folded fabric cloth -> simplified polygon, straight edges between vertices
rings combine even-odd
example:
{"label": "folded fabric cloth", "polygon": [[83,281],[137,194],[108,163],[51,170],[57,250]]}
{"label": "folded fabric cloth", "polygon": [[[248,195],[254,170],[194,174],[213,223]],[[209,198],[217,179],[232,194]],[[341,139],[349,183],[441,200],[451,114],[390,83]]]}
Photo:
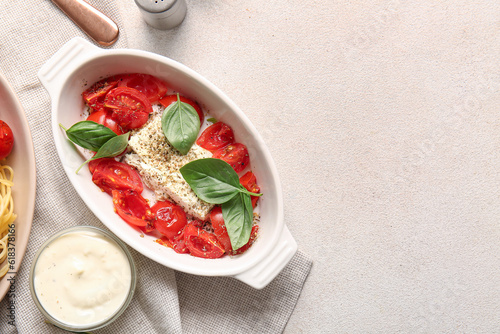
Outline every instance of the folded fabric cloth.
{"label": "folded fabric cloth", "polygon": [[[76,36],[87,37],[55,5],[45,0],[35,0],[28,2],[6,2],[2,4],[2,19],[0,23],[0,68],[18,95],[25,110],[31,130],[34,143],[37,168],[37,197],[31,234],[25,256],[17,274],[16,315],[15,326],[7,324],[6,299],[0,305],[0,333],[64,333],[64,331],[46,323],[31,298],[28,281],[29,269],[35,253],[41,244],[53,233],[67,227],[77,225],[91,225],[106,229],[81,200],[65,175],[56,153],[50,130],[50,99],[36,77],[40,66],[66,42]],[[311,260],[299,251],[278,277],[262,290],[256,290],[231,277],[201,277],[178,272],[158,264],[132,250],[138,273],[138,282],[134,298],[124,314],[113,323],[94,333],[282,333],[295,306],[312,264]],[[118,7],[119,1],[89,1],[121,26]],[[126,32],[122,28],[119,39],[113,48],[127,47]]]}

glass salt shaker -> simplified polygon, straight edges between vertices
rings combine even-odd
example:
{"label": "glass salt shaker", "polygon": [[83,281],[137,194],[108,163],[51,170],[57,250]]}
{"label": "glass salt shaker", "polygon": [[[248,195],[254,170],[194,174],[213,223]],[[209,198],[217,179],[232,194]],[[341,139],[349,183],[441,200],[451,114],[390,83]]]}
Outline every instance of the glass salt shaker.
{"label": "glass salt shaker", "polygon": [[187,9],[187,6],[184,0],[135,0],[136,5],[138,6],[145,21],[151,26],[157,29],[164,30],[171,29],[181,24],[185,17]]}

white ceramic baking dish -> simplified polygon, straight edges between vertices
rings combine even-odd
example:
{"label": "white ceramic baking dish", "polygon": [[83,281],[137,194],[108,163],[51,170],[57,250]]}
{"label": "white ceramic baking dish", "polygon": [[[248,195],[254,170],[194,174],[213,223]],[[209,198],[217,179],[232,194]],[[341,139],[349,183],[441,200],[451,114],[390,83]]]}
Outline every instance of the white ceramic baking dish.
{"label": "white ceramic baking dish", "polygon": [[[38,74],[40,80],[50,95],[52,102],[52,129],[55,143],[60,159],[69,179],[86,204],[107,227],[128,245],[153,260],[176,270],[192,274],[210,276],[232,276],[257,289],[265,287],[283,268],[296,252],[297,244],[283,222],[283,202],[280,181],[271,156],[260,135],[241,110],[220,90],[200,75],[183,65],[166,57],[144,51],[127,49],[103,50],[81,38],[74,38],[67,43],[44,64]],[[88,168],[82,168],[78,174],[74,173],[84,160],[82,156],[68,140],[58,124],[62,123],[66,128],[81,120],[84,107],[81,96],[82,91],[91,84],[102,78],[119,73],[145,73],[153,75],[167,82],[170,87],[198,101],[213,117],[230,125],[235,133],[236,140],[247,145],[251,159],[251,167],[256,176],[263,195],[259,201],[260,215],[259,238],[249,250],[240,256],[215,259],[204,259],[176,253],[171,249],[154,242],[154,238],[146,236],[142,237],[139,232],[125,223],[119,216],[114,213],[111,197],[101,191],[92,182]]]}

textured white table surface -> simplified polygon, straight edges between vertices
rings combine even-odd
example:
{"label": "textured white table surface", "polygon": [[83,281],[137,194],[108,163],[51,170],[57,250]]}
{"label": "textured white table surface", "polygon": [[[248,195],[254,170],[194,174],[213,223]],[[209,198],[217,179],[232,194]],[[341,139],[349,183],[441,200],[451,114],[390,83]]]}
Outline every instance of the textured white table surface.
{"label": "textured white table surface", "polygon": [[499,55],[500,2],[496,1],[407,1],[399,0],[347,1],[187,0],[188,13],[182,25],[171,31],[159,31],[145,25],[133,0],[125,0],[121,8],[130,47],[156,52],[181,62],[203,75],[221,89],[240,106],[263,136],[277,164],[284,191],[286,223],[302,250],[314,259],[313,268],[285,333],[500,333],[500,88]]}

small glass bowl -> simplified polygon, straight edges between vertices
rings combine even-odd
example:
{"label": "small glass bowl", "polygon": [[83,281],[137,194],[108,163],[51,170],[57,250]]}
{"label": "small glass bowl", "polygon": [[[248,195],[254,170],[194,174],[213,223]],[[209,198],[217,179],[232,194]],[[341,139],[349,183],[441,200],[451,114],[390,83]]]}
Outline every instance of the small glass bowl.
{"label": "small glass bowl", "polygon": [[[37,252],[32,263],[29,276],[30,289],[32,297],[36,305],[42,314],[46,317],[47,321],[56,326],[63,329],[74,332],[85,332],[98,329],[107,326],[119,317],[129,305],[134,293],[136,285],[136,269],[134,261],[129,251],[124,243],[115,236],[108,232],[96,227],[90,226],[77,226],[65,229],[51,236],[48,240],[44,242]],[[61,236],[77,232],[90,232],[98,234],[117,244],[119,248],[123,251],[127,258],[131,269],[131,279],[128,294],[122,304],[109,317],[97,322],[89,324],[79,325],[65,323],[52,316],[44,307],[40,301],[36,293],[34,281],[35,281],[35,271],[39,257],[42,253],[50,244]]]}

